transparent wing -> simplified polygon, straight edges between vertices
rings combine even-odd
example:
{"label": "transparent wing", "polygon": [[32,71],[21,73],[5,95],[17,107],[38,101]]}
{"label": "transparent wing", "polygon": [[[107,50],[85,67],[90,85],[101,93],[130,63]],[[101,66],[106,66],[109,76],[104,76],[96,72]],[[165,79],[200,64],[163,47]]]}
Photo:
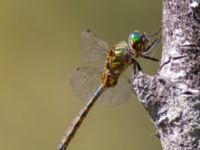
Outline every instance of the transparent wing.
{"label": "transparent wing", "polygon": [[86,63],[92,62],[96,61],[105,60],[108,53],[109,47],[107,43],[97,38],[94,34],[90,29],[88,29],[84,31],[80,34],[80,46],[81,54],[83,58],[83,61]]}
{"label": "transparent wing", "polygon": [[125,76],[124,77],[123,75],[119,77],[117,85],[116,85],[113,87],[106,89],[104,93],[101,95],[99,100],[104,104],[107,105],[112,105],[110,106],[117,105],[121,104],[125,102],[129,99],[131,92],[131,83],[130,79]]}
{"label": "transparent wing", "polygon": [[99,68],[91,67],[79,67],[81,68],[77,68],[72,75],[71,80],[70,79],[71,86],[75,94],[79,96],[81,100],[85,101],[85,102],[89,101],[89,100],[96,91],[98,88],[100,84],[100,78],[103,67],[97,67]]}
{"label": "transparent wing", "polygon": [[[81,68],[77,68],[75,72],[72,74],[71,81],[71,85],[73,90],[80,98],[82,100],[86,102],[88,102],[93,95],[96,91],[100,85],[100,78],[103,67],[96,68],[92,67],[79,67]],[[117,105],[123,103],[127,101],[130,95],[131,91],[131,84],[130,79],[122,75],[120,77],[116,86],[106,89],[103,94],[99,97],[98,101],[101,101],[103,104],[108,105]]]}

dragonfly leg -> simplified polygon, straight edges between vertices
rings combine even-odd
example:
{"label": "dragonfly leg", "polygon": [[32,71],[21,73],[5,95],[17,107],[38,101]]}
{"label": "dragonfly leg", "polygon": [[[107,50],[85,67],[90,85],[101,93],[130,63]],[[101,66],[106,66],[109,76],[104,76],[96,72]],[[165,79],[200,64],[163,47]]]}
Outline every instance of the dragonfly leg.
{"label": "dragonfly leg", "polygon": [[135,60],[135,62],[139,72],[137,73],[143,73],[143,71],[139,63]]}
{"label": "dragonfly leg", "polygon": [[161,32],[162,28],[161,26],[158,31],[147,36],[150,37],[157,35]]}
{"label": "dragonfly leg", "polygon": [[137,70],[138,68],[138,72],[139,74],[143,73],[143,71],[139,63],[134,59],[132,60],[133,62],[133,72],[132,79],[134,80],[136,77]]}
{"label": "dragonfly leg", "polygon": [[159,62],[160,60],[156,58],[151,57],[140,54],[140,57],[147,59],[149,59],[153,61]]}
{"label": "dragonfly leg", "polygon": [[136,64],[134,62],[133,67],[133,74],[136,75],[137,71]]}
{"label": "dragonfly leg", "polygon": [[161,40],[161,35],[159,38],[154,40],[153,42],[148,45],[146,49],[142,52],[143,55],[147,55],[159,44]]}
{"label": "dragonfly leg", "polygon": [[132,79],[134,80],[136,77],[137,70],[135,60],[133,63],[133,70]]}

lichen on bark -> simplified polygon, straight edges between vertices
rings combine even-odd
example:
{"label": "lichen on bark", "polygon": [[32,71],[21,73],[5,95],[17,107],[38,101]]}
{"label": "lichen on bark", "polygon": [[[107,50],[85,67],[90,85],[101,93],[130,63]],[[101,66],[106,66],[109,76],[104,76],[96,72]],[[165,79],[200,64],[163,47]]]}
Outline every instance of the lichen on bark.
{"label": "lichen on bark", "polygon": [[159,70],[155,76],[150,76],[143,73],[134,78],[132,83],[134,92],[136,93],[140,101],[150,115],[157,129],[157,134],[161,142],[161,144],[164,150],[200,150],[200,0],[163,0],[162,40],[162,56]]}

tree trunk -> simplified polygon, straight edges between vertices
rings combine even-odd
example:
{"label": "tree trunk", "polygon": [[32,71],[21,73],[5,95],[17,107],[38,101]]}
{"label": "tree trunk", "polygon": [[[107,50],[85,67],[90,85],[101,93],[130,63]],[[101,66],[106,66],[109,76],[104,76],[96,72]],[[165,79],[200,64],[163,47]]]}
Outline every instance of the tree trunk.
{"label": "tree trunk", "polygon": [[200,0],[163,0],[163,19],[162,36],[163,48],[159,71],[156,76],[151,76],[144,74],[140,74],[136,77],[133,78],[133,89],[138,96],[139,100],[143,105],[152,118],[157,130],[157,136],[160,140],[164,150],[200,150]]}

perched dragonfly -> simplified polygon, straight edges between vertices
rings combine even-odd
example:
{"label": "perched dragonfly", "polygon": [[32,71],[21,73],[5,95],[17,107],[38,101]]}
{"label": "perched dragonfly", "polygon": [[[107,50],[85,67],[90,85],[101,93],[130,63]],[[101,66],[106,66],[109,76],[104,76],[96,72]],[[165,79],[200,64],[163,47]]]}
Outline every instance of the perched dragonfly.
{"label": "perched dragonfly", "polygon": [[121,74],[131,65],[133,65],[133,74],[136,75],[137,68],[139,72],[143,71],[140,65],[136,59],[137,57],[141,57],[155,61],[159,61],[158,59],[147,56],[154,47],[160,42],[160,38],[150,42],[149,37],[157,34],[160,32],[148,36],[144,33],[137,31],[132,32],[128,38],[128,42],[122,41],[113,46],[109,49],[108,44],[104,41],[97,38],[91,30],[87,29],[81,33],[80,38],[80,45],[81,53],[85,63],[90,63],[99,64],[93,62],[99,62],[104,61],[104,65],[99,65],[96,67],[91,66],[85,67],[80,67],[76,69],[72,76],[71,81],[71,85],[76,94],[83,100],[86,101],[86,105],[82,109],[73,121],[68,129],[65,134],[64,137],[59,145],[58,150],[65,150],[78,129],[97,99],[108,105],[114,105],[119,104],[124,102],[128,99],[131,92],[131,88],[130,79],[122,75]]}

